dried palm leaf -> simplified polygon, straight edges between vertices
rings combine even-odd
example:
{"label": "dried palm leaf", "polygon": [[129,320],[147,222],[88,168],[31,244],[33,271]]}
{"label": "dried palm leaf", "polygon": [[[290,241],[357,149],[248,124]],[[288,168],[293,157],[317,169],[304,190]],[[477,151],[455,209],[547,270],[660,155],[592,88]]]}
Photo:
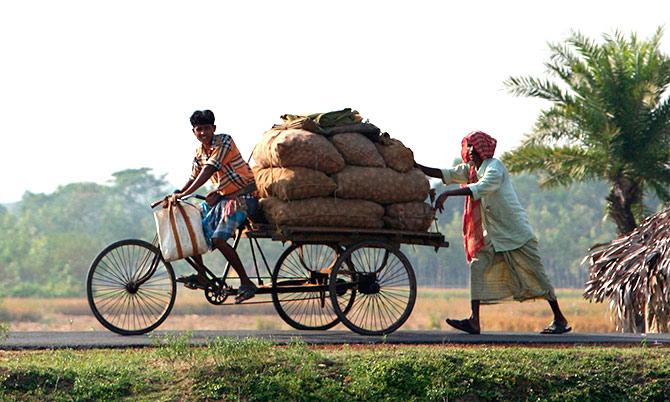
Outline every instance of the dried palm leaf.
{"label": "dried palm leaf", "polygon": [[669,332],[670,325],[670,209],[666,209],[658,214],[648,217],[637,228],[627,235],[616,239],[606,244],[600,244],[591,248],[588,255],[582,260],[582,264],[588,266],[589,278],[585,287],[584,297],[593,302],[602,302],[608,298],[611,314],[618,330],[626,332],[635,332],[650,331]]}

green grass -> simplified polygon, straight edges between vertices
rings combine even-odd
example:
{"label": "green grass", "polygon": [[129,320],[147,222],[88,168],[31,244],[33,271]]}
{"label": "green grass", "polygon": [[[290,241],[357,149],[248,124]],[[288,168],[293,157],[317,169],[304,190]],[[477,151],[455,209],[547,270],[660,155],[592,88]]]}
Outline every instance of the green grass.
{"label": "green grass", "polygon": [[262,340],[237,341],[217,339],[203,347],[190,347],[185,336],[163,339],[156,338],[154,348],[126,350],[7,352],[0,355],[0,400],[33,401],[125,400],[142,401],[202,400],[285,401],[381,401],[512,400],[583,401],[666,400],[670,392],[670,349],[645,347],[631,348],[576,347],[549,349],[535,348],[395,347],[312,349],[300,343],[279,347]]}

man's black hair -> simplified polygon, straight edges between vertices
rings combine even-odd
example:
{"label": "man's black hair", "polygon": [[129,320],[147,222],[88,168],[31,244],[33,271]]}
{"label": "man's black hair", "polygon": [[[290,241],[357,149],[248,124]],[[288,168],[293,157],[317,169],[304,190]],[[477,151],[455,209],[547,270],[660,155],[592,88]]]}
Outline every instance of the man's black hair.
{"label": "man's black hair", "polygon": [[193,127],[200,125],[213,125],[215,121],[215,116],[211,110],[197,110],[190,116],[190,122]]}

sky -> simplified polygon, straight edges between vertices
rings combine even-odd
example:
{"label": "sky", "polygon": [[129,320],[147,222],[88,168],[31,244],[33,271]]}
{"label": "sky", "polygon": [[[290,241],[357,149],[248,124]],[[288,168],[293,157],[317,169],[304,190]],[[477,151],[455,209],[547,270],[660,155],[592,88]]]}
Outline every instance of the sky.
{"label": "sky", "polygon": [[[217,132],[231,133],[244,157],[248,157],[256,141],[285,113],[304,114],[350,108],[413,149],[417,161],[427,166],[446,167],[458,156],[461,137],[473,130],[483,130],[498,139],[497,155],[518,146],[546,103],[509,94],[502,83],[510,76],[544,76],[549,42],[560,42],[576,30],[597,39],[617,29],[647,38],[668,21],[670,2],[666,0],[610,1],[399,1],[139,1],[24,1],[1,1],[0,7],[0,203],[18,202],[26,191],[46,194],[70,182],[108,182],[115,171],[146,166],[179,188],[187,181],[196,143],[188,119],[195,109],[212,109],[217,117]],[[661,48],[670,54],[668,26]]]}

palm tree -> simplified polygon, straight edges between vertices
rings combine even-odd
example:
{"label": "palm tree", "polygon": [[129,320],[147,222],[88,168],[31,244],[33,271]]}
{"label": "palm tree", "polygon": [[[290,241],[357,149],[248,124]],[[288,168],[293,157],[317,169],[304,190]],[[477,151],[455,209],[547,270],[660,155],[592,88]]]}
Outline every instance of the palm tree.
{"label": "palm tree", "polygon": [[512,172],[537,171],[541,173],[541,186],[566,185],[576,181],[605,180],[611,185],[607,201],[607,214],[615,222],[620,235],[632,231],[646,214],[644,204],[645,192],[653,191],[664,202],[670,201],[670,102],[668,89],[670,84],[670,59],[659,50],[662,32],[660,27],[649,40],[639,40],[634,33],[627,38],[619,32],[603,36],[604,42],[599,44],[579,33],[574,33],[563,43],[549,45],[551,52],[550,60],[545,64],[549,78],[511,77],[504,82],[512,94],[550,100],[551,106],[540,114],[531,134],[527,135],[520,147],[503,155],[503,159]]}

